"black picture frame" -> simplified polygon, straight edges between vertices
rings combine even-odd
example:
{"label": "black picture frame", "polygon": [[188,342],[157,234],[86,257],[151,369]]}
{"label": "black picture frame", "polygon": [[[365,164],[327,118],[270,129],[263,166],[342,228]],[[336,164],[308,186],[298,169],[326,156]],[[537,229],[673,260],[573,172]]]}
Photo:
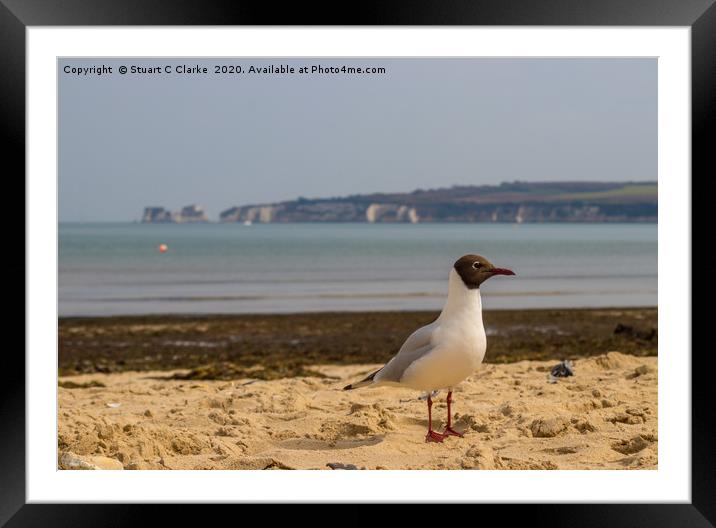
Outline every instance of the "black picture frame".
{"label": "black picture frame", "polygon": [[[316,4],[288,3],[279,10],[271,2],[172,0],[64,0],[0,0],[0,85],[0,107],[5,162],[4,183],[17,186],[5,196],[19,204],[18,194],[25,196],[24,174],[25,168],[25,31],[28,26],[161,25],[488,25],[690,26],[692,51],[692,184],[698,180],[703,193],[711,175],[716,173],[712,154],[713,118],[716,111],[716,7],[713,0],[457,0],[443,3],[420,0],[362,2],[342,11]],[[670,526],[707,527],[716,522],[716,460],[712,447],[711,374],[706,365],[709,349],[701,355],[692,354],[692,502],[688,504],[618,504],[499,506],[500,524],[528,516],[532,526]],[[4,351],[7,369],[0,387],[0,526],[92,526],[133,524],[146,518],[146,509],[131,505],[41,505],[25,504],[25,362],[18,349]],[[5,259],[6,278],[20,274],[26,263],[24,258]],[[165,522],[177,513],[187,520],[185,508],[162,509]],[[16,309],[8,311],[8,327],[20,326]],[[14,247],[26,246],[17,229]],[[680,255],[679,263],[692,262],[687,256]]]}

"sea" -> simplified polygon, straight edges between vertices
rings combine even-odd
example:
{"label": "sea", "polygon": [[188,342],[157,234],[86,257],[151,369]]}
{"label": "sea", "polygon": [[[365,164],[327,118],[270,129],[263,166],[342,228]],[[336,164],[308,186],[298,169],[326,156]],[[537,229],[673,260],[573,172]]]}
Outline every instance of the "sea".
{"label": "sea", "polygon": [[440,310],[447,292],[447,278],[454,260],[469,252],[483,255],[495,265],[512,269],[516,277],[497,276],[481,286],[484,309],[657,306],[657,224],[282,224],[215,224],[63,223],[59,225],[58,299],[60,316],[88,316],[220,313],[282,313],[332,311]]}

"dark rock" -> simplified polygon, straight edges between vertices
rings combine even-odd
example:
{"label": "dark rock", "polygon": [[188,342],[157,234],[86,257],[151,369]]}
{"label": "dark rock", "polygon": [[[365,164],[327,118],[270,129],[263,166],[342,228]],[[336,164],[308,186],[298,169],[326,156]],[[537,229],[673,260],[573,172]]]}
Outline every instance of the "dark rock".
{"label": "dark rock", "polygon": [[551,376],[556,377],[568,377],[574,375],[573,363],[569,360],[564,360],[553,367],[550,372]]}
{"label": "dark rock", "polygon": [[332,469],[333,470],[351,470],[366,469],[364,468],[359,468],[353,464],[333,463],[327,463],[326,465]]}

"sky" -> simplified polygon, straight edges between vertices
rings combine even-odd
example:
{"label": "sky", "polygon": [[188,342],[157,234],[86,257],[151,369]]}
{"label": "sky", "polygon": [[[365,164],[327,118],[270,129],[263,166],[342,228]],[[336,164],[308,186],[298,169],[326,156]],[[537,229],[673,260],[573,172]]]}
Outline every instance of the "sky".
{"label": "sky", "polygon": [[[61,222],[138,221],[145,206],[161,206],[174,210],[191,203],[203,205],[212,220],[230,206],[281,201],[303,197],[325,197],[378,192],[400,192],[457,185],[499,184],[504,181],[655,181],[657,177],[657,59],[591,59],[381,58],[347,59],[302,58],[216,59],[72,59],[58,59],[59,109],[59,217]],[[313,65],[385,68],[385,74],[310,73]],[[259,74],[247,72],[250,66],[290,65],[296,72]],[[121,66],[160,67],[163,73],[118,73]],[[176,73],[178,65],[207,67],[207,73]],[[241,66],[242,73],[214,74],[214,66]],[[113,72],[98,75],[85,68],[109,66]]]}

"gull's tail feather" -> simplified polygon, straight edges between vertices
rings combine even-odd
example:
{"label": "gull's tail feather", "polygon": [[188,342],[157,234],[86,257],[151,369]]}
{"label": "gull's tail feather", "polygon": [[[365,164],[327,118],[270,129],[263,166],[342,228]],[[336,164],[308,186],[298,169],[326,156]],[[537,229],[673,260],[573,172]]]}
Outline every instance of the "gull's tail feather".
{"label": "gull's tail feather", "polygon": [[374,378],[379,371],[383,369],[381,368],[371,374],[362,380],[353,384],[350,384],[344,387],[343,390],[351,390],[359,388],[370,385],[374,383]]}

